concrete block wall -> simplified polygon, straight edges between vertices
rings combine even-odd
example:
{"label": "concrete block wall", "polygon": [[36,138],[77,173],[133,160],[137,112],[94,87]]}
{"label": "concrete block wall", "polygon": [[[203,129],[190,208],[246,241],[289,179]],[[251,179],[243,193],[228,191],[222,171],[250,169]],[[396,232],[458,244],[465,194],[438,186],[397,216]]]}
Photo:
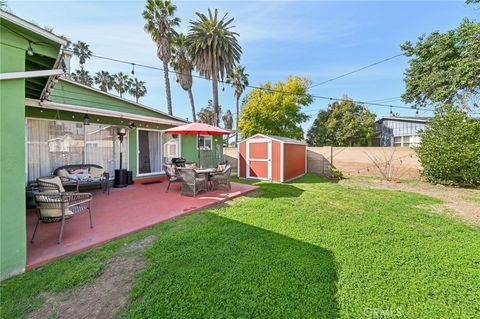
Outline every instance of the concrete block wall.
{"label": "concrete block wall", "polygon": [[[375,162],[384,165],[390,163],[394,178],[405,179],[419,179],[422,168],[414,149],[406,147],[332,147],[327,146],[323,147],[307,147],[307,171],[322,174],[328,173],[332,158],[332,150],[333,152],[333,165],[342,171],[346,177],[351,176],[382,176],[380,170],[375,166]],[[237,171],[238,152],[236,148],[224,148],[224,156],[230,163],[234,172]]]}

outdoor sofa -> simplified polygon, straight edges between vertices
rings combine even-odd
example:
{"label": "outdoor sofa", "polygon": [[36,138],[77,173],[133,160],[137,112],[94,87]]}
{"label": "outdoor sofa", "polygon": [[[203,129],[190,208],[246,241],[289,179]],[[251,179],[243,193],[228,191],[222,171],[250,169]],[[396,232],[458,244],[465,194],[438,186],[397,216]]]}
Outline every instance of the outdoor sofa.
{"label": "outdoor sofa", "polygon": [[103,191],[109,193],[110,192],[109,173],[101,166],[94,164],[75,164],[73,165],[66,165],[59,167],[54,171],[54,175],[59,177],[62,183],[63,187],[75,188],[78,193],[81,187],[100,187]]}

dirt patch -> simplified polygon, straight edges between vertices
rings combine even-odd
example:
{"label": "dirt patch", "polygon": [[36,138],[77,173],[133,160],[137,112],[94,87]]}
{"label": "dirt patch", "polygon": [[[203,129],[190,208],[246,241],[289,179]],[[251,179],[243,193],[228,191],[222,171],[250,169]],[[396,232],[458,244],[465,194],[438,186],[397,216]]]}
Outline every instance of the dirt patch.
{"label": "dirt patch", "polygon": [[339,184],[346,186],[374,188],[405,191],[408,192],[413,192],[437,198],[443,201],[443,204],[436,205],[432,205],[433,211],[444,214],[448,214],[456,216],[470,223],[480,224],[480,190],[476,189],[469,189],[449,187],[438,185],[433,185],[418,181],[412,182],[410,181],[406,182],[394,183],[376,179],[351,178],[351,179],[342,180]]}
{"label": "dirt patch", "polygon": [[56,294],[48,293],[43,293],[42,296],[45,300],[43,306],[39,309],[28,314],[25,318],[111,318],[118,317],[121,313],[128,300],[128,294],[132,287],[133,276],[138,271],[144,267],[145,262],[142,252],[155,241],[155,236],[149,236],[145,238],[127,245],[118,251],[112,258],[108,260],[101,275],[86,285]]}

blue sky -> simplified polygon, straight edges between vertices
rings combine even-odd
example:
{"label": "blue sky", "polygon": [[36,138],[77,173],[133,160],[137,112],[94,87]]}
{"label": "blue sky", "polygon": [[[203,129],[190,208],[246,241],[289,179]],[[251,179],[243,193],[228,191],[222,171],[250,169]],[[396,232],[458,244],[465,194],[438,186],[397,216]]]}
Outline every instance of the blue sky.
{"label": "blue sky", "polygon": [[[400,44],[407,40],[414,40],[421,34],[436,30],[443,31],[456,27],[464,17],[477,19],[480,11],[459,1],[425,2],[357,1],[353,2],[301,1],[172,1],[178,6],[178,15],[182,21],[181,30],[187,32],[190,19],[195,19],[195,11],[206,12],[207,8],[218,8],[222,14],[227,12],[234,18],[243,52],[241,63],[245,65],[252,85],[258,85],[267,81],[285,80],[288,74],[307,76],[314,84],[400,53]],[[44,26],[52,27],[55,33],[65,35],[75,42],[79,40],[88,42],[94,54],[160,67],[161,63],[156,56],[155,45],[143,30],[144,21],[141,16],[145,1],[8,1],[9,6],[13,13]],[[356,100],[373,101],[389,99],[389,104],[403,105],[398,97],[404,92],[403,73],[407,65],[406,57],[400,57],[390,61],[338,80],[313,88],[310,93],[323,96],[341,97],[345,94]],[[147,82],[148,95],[139,101],[144,104],[166,112],[163,72],[138,68],[135,73],[138,78]],[[173,74],[171,79],[174,115],[192,119],[187,95],[176,83]],[[130,66],[94,58],[86,63],[86,69],[93,73],[99,70],[106,70],[112,73],[132,71]],[[197,78],[193,88],[197,109],[206,105],[211,96],[211,83]],[[234,114],[235,102],[232,88],[225,86],[225,91],[220,93],[220,102],[224,110],[231,109]],[[303,125],[305,133],[319,109],[327,108],[328,101],[318,100],[303,110],[312,118]],[[389,107],[368,107],[379,117],[389,115]],[[412,111],[396,109],[402,115],[414,115]],[[72,67],[78,66],[78,61],[73,60]]]}

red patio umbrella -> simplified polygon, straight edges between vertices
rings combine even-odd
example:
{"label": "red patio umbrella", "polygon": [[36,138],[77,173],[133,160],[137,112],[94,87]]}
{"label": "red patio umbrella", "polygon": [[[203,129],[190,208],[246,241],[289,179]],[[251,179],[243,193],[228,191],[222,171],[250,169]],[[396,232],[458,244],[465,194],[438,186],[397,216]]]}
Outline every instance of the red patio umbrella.
{"label": "red patio umbrella", "polygon": [[[231,132],[227,130],[207,124],[203,123],[191,123],[180,126],[171,128],[163,131],[164,133],[177,134],[200,135],[221,135],[230,134]],[[198,152],[198,156],[199,164],[200,166],[200,152]]]}

